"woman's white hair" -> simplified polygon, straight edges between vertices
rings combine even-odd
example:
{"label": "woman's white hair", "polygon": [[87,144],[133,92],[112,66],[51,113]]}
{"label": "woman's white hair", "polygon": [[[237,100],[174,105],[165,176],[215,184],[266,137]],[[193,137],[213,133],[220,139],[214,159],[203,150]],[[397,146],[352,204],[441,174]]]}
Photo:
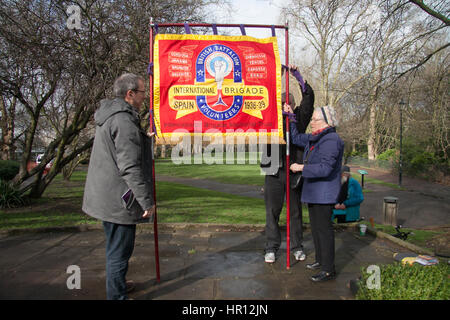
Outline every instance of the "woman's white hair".
{"label": "woman's white hair", "polygon": [[336,127],[340,124],[337,118],[337,114],[335,110],[332,106],[325,106],[321,107],[315,107],[314,112],[330,126],[332,127]]}
{"label": "woman's white hair", "polygon": [[129,90],[137,90],[139,87],[139,80],[145,81],[143,79],[143,78],[132,73],[125,73],[120,76],[115,80],[113,88],[113,92],[114,96],[120,98],[124,98]]}

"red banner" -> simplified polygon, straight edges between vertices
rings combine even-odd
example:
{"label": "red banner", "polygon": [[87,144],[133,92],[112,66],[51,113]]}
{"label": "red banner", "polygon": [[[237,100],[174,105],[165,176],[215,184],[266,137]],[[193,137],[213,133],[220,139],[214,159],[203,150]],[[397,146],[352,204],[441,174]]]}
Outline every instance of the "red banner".
{"label": "red banner", "polygon": [[247,36],[184,35],[158,34],[155,39],[154,50],[154,118],[159,143],[169,144],[172,137],[187,135],[220,136],[275,137],[281,141],[283,136],[282,129],[281,96],[281,67],[276,38],[257,39]]}

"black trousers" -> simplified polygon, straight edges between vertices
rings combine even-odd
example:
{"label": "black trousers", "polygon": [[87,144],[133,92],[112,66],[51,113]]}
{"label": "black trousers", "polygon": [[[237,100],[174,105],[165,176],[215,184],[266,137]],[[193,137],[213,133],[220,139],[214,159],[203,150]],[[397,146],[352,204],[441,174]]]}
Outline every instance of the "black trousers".
{"label": "black trousers", "polygon": [[[279,220],[282,209],[285,202],[286,186],[286,172],[281,168],[276,176],[266,175],[264,189],[264,196],[266,208],[266,224],[265,231],[266,239],[265,252],[277,252],[281,244],[281,234],[279,226]],[[302,247],[303,236],[302,221],[301,191],[301,185],[294,189],[290,188],[290,251],[300,250]]]}
{"label": "black trousers", "polygon": [[331,272],[335,272],[334,258],[335,260],[335,246],[334,231],[331,219],[332,212],[334,205],[330,204],[308,204],[309,214],[312,234],[315,250],[315,256],[316,262],[320,262],[322,271]]}

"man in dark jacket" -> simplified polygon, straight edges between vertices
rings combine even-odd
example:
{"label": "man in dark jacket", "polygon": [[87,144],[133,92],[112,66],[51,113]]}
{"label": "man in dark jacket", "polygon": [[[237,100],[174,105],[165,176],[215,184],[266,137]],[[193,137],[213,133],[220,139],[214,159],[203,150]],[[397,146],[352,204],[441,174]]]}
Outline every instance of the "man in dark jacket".
{"label": "man in dark jacket", "polygon": [[[279,227],[279,218],[285,201],[286,187],[286,145],[267,145],[267,148],[263,152],[261,159],[261,169],[265,173],[264,196],[266,207],[266,223],[265,232],[266,236],[265,255],[265,262],[270,263],[275,262],[276,257],[275,255],[281,244],[281,235]],[[290,175],[290,251],[292,251],[296,260],[302,261],[306,259],[306,255],[303,249],[302,243],[303,239],[301,193],[301,173],[296,174],[292,173]],[[294,111],[296,119],[296,125],[299,132],[305,132],[313,113],[314,93],[311,87],[306,83],[302,92],[302,99],[301,103]],[[303,155],[303,148],[290,143],[290,163],[302,163]],[[290,70],[294,76],[301,77],[295,66],[290,66]],[[294,95],[289,94],[289,101],[291,105],[295,105]],[[282,96],[282,103],[285,104],[285,93]],[[283,120],[283,127],[285,126],[285,117]],[[284,134],[286,128],[282,129]],[[296,78],[300,82],[301,78]]]}
{"label": "man in dark jacket", "polygon": [[106,283],[107,299],[127,299],[127,283],[125,278],[128,268],[128,261],[132,254],[134,246],[136,223],[148,221],[153,218],[155,207],[153,196],[151,153],[151,141],[140,127],[140,123],[138,111],[146,97],[144,80],[136,75],[128,73],[117,78],[114,84],[114,100],[102,100],[99,108],[95,114],[96,131],[90,160],[83,201],[83,211],[93,217],[103,221],[106,238]]}

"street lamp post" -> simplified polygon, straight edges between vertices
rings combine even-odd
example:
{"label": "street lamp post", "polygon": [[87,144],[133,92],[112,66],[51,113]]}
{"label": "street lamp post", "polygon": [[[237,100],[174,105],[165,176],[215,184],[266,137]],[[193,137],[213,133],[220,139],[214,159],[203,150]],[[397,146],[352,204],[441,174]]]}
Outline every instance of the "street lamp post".
{"label": "street lamp post", "polygon": [[407,104],[403,101],[403,97],[399,103],[400,107],[399,106],[400,116],[400,137],[399,156],[399,171],[398,184],[401,188],[402,182],[402,133],[403,129],[402,116],[403,105]]}

